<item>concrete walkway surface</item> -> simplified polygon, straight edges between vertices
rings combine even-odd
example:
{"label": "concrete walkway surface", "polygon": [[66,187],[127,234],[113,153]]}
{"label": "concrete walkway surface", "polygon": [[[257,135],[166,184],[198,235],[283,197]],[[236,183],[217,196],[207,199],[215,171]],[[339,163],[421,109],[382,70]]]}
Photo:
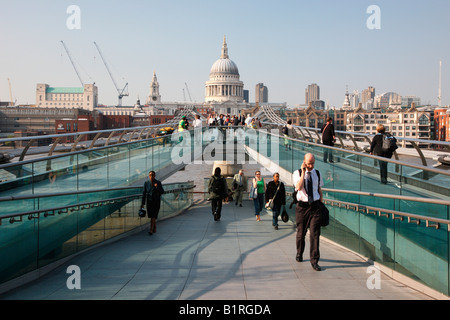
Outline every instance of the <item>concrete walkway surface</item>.
{"label": "concrete walkway surface", "polygon": [[[192,207],[179,216],[158,222],[157,233],[150,235],[144,231],[82,253],[40,279],[2,295],[0,299],[29,300],[185,300],[254,300],[258,301],[277,300],[431,300],[431,298],[382,274],[380,288],[369,289],[367,283],[372,273],[368,273],[369,264],[357,255],[322,238],[320,264],[322,271],[314,271],[309,262],[309,246],[307,242],[304,256],[305,261],[300,263],[295,260],[295,231],[293,222],[284,223],[280,220],[279,230],[273,230],[271,214],[263,214],[260,222],[256,222],[252,202],[245,200],[242,208],[231,203],[224,204],[221,221],[215,222],[212,216],[209,202],[202,202]],[[66,272],[69,265],[77,265],[80,269],[81,289],[68,289],[67,280],[72,275]]]}

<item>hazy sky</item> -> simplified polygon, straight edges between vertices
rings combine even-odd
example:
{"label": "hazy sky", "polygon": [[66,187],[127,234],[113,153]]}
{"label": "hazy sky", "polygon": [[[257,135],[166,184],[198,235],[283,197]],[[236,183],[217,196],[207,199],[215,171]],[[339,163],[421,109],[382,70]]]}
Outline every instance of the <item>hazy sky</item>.
{"label": "hazy sky", "polygon": [[[291,106],[304,103],[305,89],[309,83],[317,83],[321,89],[321,99],[333,106],[342,107],[347,84],[350,92],[374,86],[377,94],[392,91],[405,95],[417,95],[426,103],[437,104],[439,76],[439,61],[443,60],[442,93],[442,104],[450,104],[450,0],[417,1],[385,0],[368,1],[362,0],[327,1],[271,0],[130,0],[126,1],[104,0],[0,0],[0,100],[9,101],[8,77],[11,79],[13,95],[18,103],[35,103],[36,83],[45,83],[55,87],[81,87],[77,76],[60,41],[65,42],[85,83],[95,82],[99,89],[99,104],[117,104],[117,92],[93,43],[97,41],[120,89],[128,82],[130,95],[123,100],[123,105],[133,105],[138,97],[145,102],[154,70],[157,75],[163,101],[182,101],[186,82],[193,100],[201,103],[205,97],[205,83],[209,78],[210,68],[220,56],[223,37],[227,37],[230,59],[237,64],[245,89],[250,91],[250,101],[254,101],[255,84],[262,82],[269,88],[269,102],[286,102]],[[69,5],[77,5],[80,10],[79,29],[69,29],[66,22],[77,16],[67,12]],[[369,5],[377,5],[380,9],[379,19],[367,12]],[[367,20],[380,23],[381,29],[368,29]]]}

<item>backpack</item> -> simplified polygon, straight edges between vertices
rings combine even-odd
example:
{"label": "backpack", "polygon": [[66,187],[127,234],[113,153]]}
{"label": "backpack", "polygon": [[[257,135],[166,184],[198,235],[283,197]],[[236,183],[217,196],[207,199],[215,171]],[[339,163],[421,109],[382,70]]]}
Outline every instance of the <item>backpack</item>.
{"label": "backpack", "polygon": [[221,178],[213,178],[213,182],[211,188],[212,192],[216,194],[217,195],[223,195],[225,192],[225,190],[223,190],[223,177],[219,177]]}
{"label": "backpack", "polygon": [[288,130],[287,126],[284,126],[282,129],[282,134],[287,135],[288,135]]}
{"label": "backpack", "polygon": [[385,134],[383,135],[382,144],[382,151],[385,152],[391,152],[393,153],[398,147],[396,143],[397,141],[397,139],[393,136],[389,134]]}

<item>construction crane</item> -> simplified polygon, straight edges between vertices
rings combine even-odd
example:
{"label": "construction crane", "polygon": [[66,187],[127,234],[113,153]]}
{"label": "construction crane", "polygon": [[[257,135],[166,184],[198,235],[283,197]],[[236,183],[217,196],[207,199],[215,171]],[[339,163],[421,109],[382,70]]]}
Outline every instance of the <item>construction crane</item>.
{"label": "construction crane", "polygon": [[127,82],[122,90],[120,90],[110,70],[108,65],[105,60],[101,51],[98,45],[97,45],[95,41],[94,44],[96,47],[99,53],[112,80],[114,84],[119,95],[118,98],[118,106],[122,106],[122,98],[129,95],[127,90],[128,84]]}
{"label": "construction crane", "polygon": [[84,83],[80,75],[72,58],[64,42],[62,40],[61,42],[66,52],[77,75],[82,86],[84,87]]}
{"label": "construction crane", "polygon": [[192,100],[189,90],[187,83],[185,83],[185,84],[187,91],[190,101],[191,103],[192,101]]}

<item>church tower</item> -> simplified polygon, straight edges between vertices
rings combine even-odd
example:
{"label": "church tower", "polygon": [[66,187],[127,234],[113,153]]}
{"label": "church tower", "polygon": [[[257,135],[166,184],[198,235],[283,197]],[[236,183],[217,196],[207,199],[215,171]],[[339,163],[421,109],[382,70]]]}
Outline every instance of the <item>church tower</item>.
{"label": "church tower", "polygon": [[159,92],[159,84],[157,80],[156,74],[154,71],[152,81],[150,85],[150,90],[149,95],[146,102],[147,104],[151,104],[160,103],[161,101],[161,96]]}

